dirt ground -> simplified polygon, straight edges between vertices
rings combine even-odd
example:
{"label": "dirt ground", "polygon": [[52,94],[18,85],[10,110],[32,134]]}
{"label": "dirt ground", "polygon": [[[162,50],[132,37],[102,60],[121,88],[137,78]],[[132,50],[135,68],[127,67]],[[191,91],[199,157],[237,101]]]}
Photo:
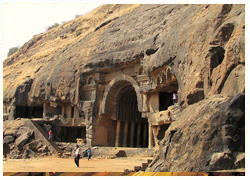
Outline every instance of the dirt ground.
{"label": "dirt ground", "polygon": [[7,159],[7,161],[3,161],[3,172],[124,172],[124,169],[134,170],[134,166],[140,166],[148,161],[149,157],[142,157],[138,158],[132,157],[121,158],[109,159],[100,159],[94,158],[89,160],[89,161],[85,158],[80,159],[79,167],[76,167],[75,162],[74,164],[74,159],[67,159],[51,157],[44,157],[46,158],[23,159]]}

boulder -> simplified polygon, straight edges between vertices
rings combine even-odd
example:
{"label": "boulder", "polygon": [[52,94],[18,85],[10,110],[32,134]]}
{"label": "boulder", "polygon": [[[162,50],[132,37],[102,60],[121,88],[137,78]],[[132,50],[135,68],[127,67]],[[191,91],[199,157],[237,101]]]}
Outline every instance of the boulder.
{"label": "boulder", "polygon": [[223,152],[218,152],[220,153],[214,153],[211,158],[211,160],[209,164],[211,167],[210,166],[210,171],[214,171],[223,170],[232,169],[233,163],[234,165],[234,161],[233,158],[230,156],[231,155]]}
{"label": "boulder", "polygon": [[4,143],[8,144],[15,141],[15,138],[12,136],[5,136],[3,140],[4,140]]}
{"label": "boulder", "polygon": [[31,142],[26,144],[23,148],[24,149],[30,149],[34,151],[35,151],[39,148],[37,148],[38,144],[38,141],[33,141]]}
{"label": "boulder", "polygon": [[36,157],[36,153],[30,149],[26,149],[22,155],[22,159],[32,158]]}
{"label": "boulder", "polygon": [[26,133],[27,132],[31,130],[27,127],[21,127],[17,130],[16,135],[16,137],[20,137],[21,135]]}
{"label": "boulder", "polygon": [[3,129],[3,132],[4,136],[11,136],[16,137],[17,131],[16,129]]}
{"label": "boulder", "polygon": [[3,143],[3,155],[6,156],[8,156],[6,155],[10,153],[10,148],[8,144],[7,143]]}
{"label": "boulder", "polygon": [[43,146],[42,147],[38,149],[38,153],[46,153],[48,151],[48,147],[45,145]]}
{"label": "boulder", "polygon": [[19,150],[21,151],[23,148],[23,147],[25,144],[33,134],[35,132],[33,131],[29,131],[23,134],[15,140],[15,143]]}
{"label": "boulder", "polygon": [[160,146],[158,155],[159,159],[153,160],[153,162],[147,170],[148,171],[162,171],[173,172],[177,171],[188,172],[205,172],[221,170],[231,170],[234,164],[242,165],[243,167],[244,158],[239,158],[235,161],[234,153],[240,152],[244,152],[245,146],[243,142],[245,142],[245,107],[244,109],[245,101],[245,93],[240,93],[232,97],[220,95],[216,95],[189,106],[181,112],[177,119],[169,127],[166,131],[164,137],[160,142]]}
{"label": "boulder", "polygon": [[9,158],[12,159],[21,159],[22,157],[22,155],[21,155],[19,150],[17,149],[15,149],[11,151],[9,155]]}
{"label": "boulder", "polygon": [[233,164],[233,169],[244,168],[245,166],[245,153],[241,152],[239,153],[237,153],[235,159],[234,166]]}

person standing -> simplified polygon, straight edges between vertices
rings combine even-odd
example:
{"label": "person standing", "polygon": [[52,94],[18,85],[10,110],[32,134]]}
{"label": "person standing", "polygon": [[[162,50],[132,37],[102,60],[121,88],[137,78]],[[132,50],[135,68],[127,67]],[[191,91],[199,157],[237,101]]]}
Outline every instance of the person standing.
{"label": "person standing", "polygon": [[90,147],[87,151],[88,158],[88,162],[89,161],[91,154],[91,149]]}
{"label": "person standing", "polygon": [[50,129],[49,134],[49,139],[53,140],[52,139],[52,131]]}
{"label": "person standing", "polygon": [[174,91],[173,96],[173,104],[177,103],[177,95]]}
{"label": "person standing", "polygon": [[76,145],[76,149],[75,160],[76,167],[79,167],[80,151],[80,149],[78,145]]}

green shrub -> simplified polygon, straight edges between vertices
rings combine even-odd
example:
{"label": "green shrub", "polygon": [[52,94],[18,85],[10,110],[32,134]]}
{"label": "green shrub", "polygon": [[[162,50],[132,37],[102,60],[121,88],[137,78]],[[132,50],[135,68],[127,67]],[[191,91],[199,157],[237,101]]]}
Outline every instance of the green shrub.
{"label": "green shrub", "polygon": [[47,27],[47,31],[51,29],[59,26],[58,22],[57,24],[56,22],[55,24],[49,27]]}
{"label": "green shrub", "polygon": [[13,54],[18,51],[19,47],[19,46],[11,48],[10,47],[8,54],[7,55],[8,57],[12,55]]}

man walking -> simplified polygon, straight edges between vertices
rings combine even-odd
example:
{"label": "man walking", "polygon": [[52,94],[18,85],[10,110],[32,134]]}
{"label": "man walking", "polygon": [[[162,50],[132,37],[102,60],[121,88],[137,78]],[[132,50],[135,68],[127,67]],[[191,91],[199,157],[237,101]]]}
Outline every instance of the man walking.
{"label": "man walking", "polygon": [[49,133],[49,139],[53,140],[52,139],[52,130],[50,130]]}
{"label": "man walking", "polygon": [[78,145],[76,145],[76,149],[75,160],[76,167],[79,167],[80,151],[80,149]]}
{"label": "man walking", "polygon": [[88,162],[89,161],[91,154],[91,149],[90,147],[87,151],[88,158]]}

